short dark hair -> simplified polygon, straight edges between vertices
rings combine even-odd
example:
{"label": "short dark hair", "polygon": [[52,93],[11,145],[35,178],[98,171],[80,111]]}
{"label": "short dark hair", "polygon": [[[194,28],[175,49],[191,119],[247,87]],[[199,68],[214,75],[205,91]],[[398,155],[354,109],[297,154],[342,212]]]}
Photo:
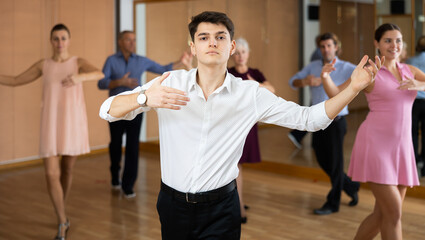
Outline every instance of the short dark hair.
{"label": "short dark hair", "polygon": [[333,40],[334,43],[337,47],[339,43],[339,40],[337,36],[333,33],[328,32],[326,33],[325,33],[321,35],[320,35],[318,43],[320,44],[321,41],[329,40],[329,39]]}
{"label": "short dark hair", "polygon": [[69,31],[68,27],[61,23],[57,24],[51,29],[50,35],[50,38],[52,38],[53,32],[61,30],[63,30],[67,31],[67,32],[69,36],[70,37],[71,37],[70,30]]}
{"label": "short dark hair", "polygon": [[401,34],[401,30],[397,25],[390,23],[385,23],[381,25],[375,30],[375,36],[374,36],[376,41],[379,42],[382,37],[383,36],[385,32],[395,30],[399,31]]}
{"label": "short dark hair", "polygon": [[121,40],[124,36],[126,34],[130,33],[134,34],[134,31],[126,30],[122,31],[121,31],[118,36],[118,40]]}
{"label": "short dark hair", "polygon": [[425,36],[421,36],[418,40],[416,47],[416,51],[419,52],[425,52]]}
{"label": "short dark hair", "polygon": [[320,48],[320,42],[323,41],[331,39],[338,48],[336,52],[337,57],[338,56],[340,55],[342,50],[341,45],[341,43],[336,34],[329,32],[323,34],[318,37],[318,44]]}
{"label": "short dark hair", "polygon": [[188,26],[190,34],[192,41],[194,41],[194,36],[197,30],[197,28],[200,23],[205,22],[216,24],[221,24],[225,26],[229,32],[232,41],[234,34],[234,25],[230,18],[225,14],[220,12],[209,11],[205,11],[191,18],[191,21]]}

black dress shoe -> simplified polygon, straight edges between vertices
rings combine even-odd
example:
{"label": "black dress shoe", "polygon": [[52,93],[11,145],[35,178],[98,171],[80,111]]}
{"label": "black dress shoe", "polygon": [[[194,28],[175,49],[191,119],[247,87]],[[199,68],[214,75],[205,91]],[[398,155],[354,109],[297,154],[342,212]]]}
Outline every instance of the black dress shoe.
{"label": "black dress shoe", "polygon": [[241,217],[241,222],[242,224],[246,224],[247,222],[247,217]]}
{"label": "black dress shoe", "polygon": [[354,194],[350,196],[352,199],[349,203],[348,205],[351,206],[356,206],[358,203],[358,194],[356,191]]}
{"label": "black dress shoe", "polygon": [[338,212],[338,210],[334,210],[328,207],[324,206],[324,207],[318,209],[314,209],[314,214],[319,215],[327,215],[331,214],[335,212]]}

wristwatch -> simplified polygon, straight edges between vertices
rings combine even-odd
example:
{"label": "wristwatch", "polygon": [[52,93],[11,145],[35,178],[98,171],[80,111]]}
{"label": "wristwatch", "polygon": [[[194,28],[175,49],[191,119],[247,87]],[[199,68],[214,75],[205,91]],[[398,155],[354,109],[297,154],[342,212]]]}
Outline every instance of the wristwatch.
{"label": "wristwatch", "polygon": [[147,96],[145,95],[145,91],[147,90],[141,90],[138,96],[137,97],[137,103],[142,107],[147,107]]}

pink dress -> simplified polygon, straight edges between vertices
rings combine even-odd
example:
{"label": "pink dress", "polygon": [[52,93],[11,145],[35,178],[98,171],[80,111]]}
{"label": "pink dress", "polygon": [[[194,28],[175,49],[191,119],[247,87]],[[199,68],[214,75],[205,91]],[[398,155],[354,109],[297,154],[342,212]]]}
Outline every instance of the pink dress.
{"label": "pink dress", "polygon": [[40,142],[40,157],[44,158],[47,157],[61,155],[70,155],[72,156],[84,154],[89,152],[88,127],[85,103],[84,98],[83,87],[81,83],[75,85],[70,87],[63,87],[61,81],[69,75],[78,73],[78,68],[77,57],[72,57],[64,62],[56,62],[51,59],[45,59],[43,67],[43,90],[41,119]]}
{"label": "pink dress", "polygon": [[[366,94],[370,111],[358,130],[351,157],[348,174],[354,181],[365,182],[372,182],[380,184],[414,186],[419,184],[412,141],[411,128],[412,105],[417,93],[416,91],[402,90],[398,90],[399,84],[398,80],[392,75],[388,69],[382,67],[376,76],[374,88],[370,93]],[[407,64],[397,64],[398,71],[404,80],[407,77],[414,78]]]}

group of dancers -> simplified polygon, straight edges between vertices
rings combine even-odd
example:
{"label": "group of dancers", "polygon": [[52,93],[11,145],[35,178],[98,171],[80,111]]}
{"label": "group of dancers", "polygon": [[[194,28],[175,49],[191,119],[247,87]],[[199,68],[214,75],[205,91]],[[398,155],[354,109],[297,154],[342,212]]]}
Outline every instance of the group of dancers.
{"label": "group of dancers", "polygon": [[[258,121],[300,130],[315,131],[326,129],[344,108],[361,91],[365,92],[369,104],[370,112],[358,131],[352,154],[348,175],[355,181],[368,183],[376,200],[374,210],[360,225],[354,239],[372,239],[380,232],[383,240],[402,239],[401,221],[402,205],[407,188],[419,185],[411,136],[411,112],[417,90],[425,90],[425,74],[417,68],[397,61],[403,47],[402,31],[395,25],[386,23],[376,28],[374,44],[380,55],[371,60],[365,55],[347,80],[340,84],[335,84],[332,73],[338,67],[333,60],[324,62],[321,75],[323,87],[329,99],[309,107],[303,107],[274,95],[272,86],[258,77],[252,69],[236,67],[228,72],[227,65],[229,59],[233,54],[242,55],[245,49],[237,47],[245,43],[234,43],[234,25],[226,14],[217,12],[204,12],[192,17],[189,27],[191,55],[197,57],[197,69],[170,71],[144,85],[113,95],[104,102],[100,109],[100,116],[108,121],[131,120],[146,111],[153,109],[157,112],[159,121],[161,156],[161,190],[158,197],[157,207],[161,224],[162,239],[240,239],[243,203],[239,201],[237,178],[239,174],[238,163],[244,150],[245,139]],[[53,50],[52,57],[40,60],[18,76],[0,76],[0,84],[11,86],[24,85],[43,76],[43,105],[41,117],[40,155],[44,161],[48,189],[58,220],[58,232],[55,239],[64,240],[71,225],[64,208],[72,180],[72,170],[77,156],[89,152],[87,120],[82,83],[106,78],[105,74],[80,57],[72,56],[68,51],[71,35],[69,30],[63,23],[52,27],[50,39]],[[233,76],[232,72],[259,81],[244,81]],[[120,183],[115,178],[115,186]]]}

